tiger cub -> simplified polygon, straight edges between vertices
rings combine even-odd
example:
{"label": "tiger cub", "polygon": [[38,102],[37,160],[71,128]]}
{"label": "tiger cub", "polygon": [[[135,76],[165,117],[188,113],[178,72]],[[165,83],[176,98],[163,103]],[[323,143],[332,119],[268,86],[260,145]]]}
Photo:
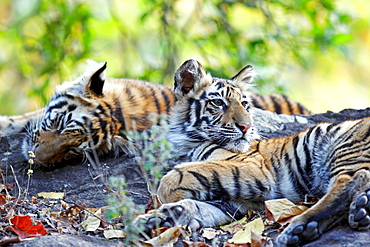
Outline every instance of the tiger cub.
{"label": "tiger cub", "polygon": [[41,118],[28,127],[29,135],[25,140],[23,148],[25,154],[30,150],[34,151],[37,161],[43,164],[52,164],[67,160],[80,158],[86,150],[97,150],[98,154],[110,153],[117,154],[122,151],[127,151],[127,139],[121,130],[147,129],[151,124],[147,117],[150,113],[167,114],[174,103],[173,93],[171,87],[146,82],[138,80],[105,78],[106,68],[106,63],[100,63],[88,61],[89,68],[81,77],[74,81],[64,83],[57,87]]}
{"label": "tiger cub", "polygon": [[370,118],[336,123],[321,123],[295,135],[286,137],[254,141],[253,116],[247,89],[253,77],[253,69],[249,65],[230,80],[213,80],[196,61],[191,60],[184,63],[177,73],[175,92],[178,100],[173,110],[171,131],[169,140],[175,143],[175,147],[186,146],[183,150],[201,161],[180,164],[162,178],[158,191],[159,198],[163,204],[160,208],[139,216],[136,220],[136,224],[144,223],[147,230],[162,226],[171,226],[180,224],[189,225],[193,230],[203,227],[211,227],[221,225],[242,217],[250,210],[263,210],[265,200],[285,198],[297,203],[304,200],[306,195],[321,198],[318,203],[292,221],[277,239],[276,246],[297,246],[316,239],[347,216],[349,224],[353,229],[362,230],[370,228]]}
{"label": "tiger cub", "polygon": [[[28,158],[28,151],[34,151],[39,164],[52,164],[73,159],[79,159],[84,156],[85,151],[96,149],[99,154],[127,152],[126,143],[126,137],[122,134],[121,130],[144,129],[148,128],[151,124],[147,117],[150,113],[161,114],[168,114],[175,101],[174,92],[170,87],[138,80],[105,78],[106,68],[106,63],[98,63],[90,60],[88,70],[81,77],[74,81],[64,83],[57,87],[47,107],[21,116],[10,117],[0,116],[0,130],[7,135],[24,131],[28,132],[23,145],[24,154]],[[264,96],[252,93],[251,98],[253,104],[264,109],[286,114],[311,114],[298,103],[287,98],[283,95]],[[221,80],[216,77],[212,80]]]}

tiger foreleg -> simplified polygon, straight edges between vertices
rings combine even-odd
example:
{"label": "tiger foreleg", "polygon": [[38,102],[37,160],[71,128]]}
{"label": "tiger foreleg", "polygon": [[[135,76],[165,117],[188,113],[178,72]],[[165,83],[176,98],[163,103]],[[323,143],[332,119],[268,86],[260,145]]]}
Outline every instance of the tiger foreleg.
{"label": "tiger foreleg", "polygon": [[[370,176],[369,171],[359,171],[352,177],[346,174],[338,176],[334,184],[330,190],[318,203],[301,215],[296,217],[292,222],[282,233],[277,239],[276,246],[297,246],[314,240],[318,238],[323,234],[348,215],[349,206],[353,198],[357,198],[357,201],[354,202],[355,205],[350,214],[355,215],[362,210],[358,209],[363,205],[361,198],[365,195],[363,185],[368,183]],[[354,196],[359,190],[361,192],[358,197]],[[360,199],[360,203],[355,203],[359,201]]]}

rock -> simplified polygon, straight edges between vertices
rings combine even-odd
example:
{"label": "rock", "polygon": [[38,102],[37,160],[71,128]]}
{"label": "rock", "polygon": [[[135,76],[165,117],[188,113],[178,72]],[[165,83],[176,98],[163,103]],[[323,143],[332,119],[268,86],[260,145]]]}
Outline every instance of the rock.
{"label": "rock", "polygon": [[55,234],[57,235],[52,235],[40,237],[33,240],[20,243],[11,246],[24,247],[68,247],[72,246],[77,247],[112,247],[123,246],[122,242],[118,240],[107,240],[102,238],[84,235],[75,235],[59,234]]}
{"label": "rock", "polygon": [[[103,179],[110,176],[125,176],[128,185],[126,189],[128,195],[137,204],[144,205],[148,201],[149,195],[145,181],[138,168],[135,159],[124,156],[116,159],[111,159],[98,162],[100,171],[97,171],[92,167],[86,164],[71,165],[67,164],[53,169],[37,168],[31,168],[33,172],[29,179],[27,172],[30,167],[23,155],[21,150],[23,134],[17,134],[9,136],[0,136],[0,158],[2,162],[2,169],[5,175],[5,183],[13,184],[17,187],[13,190],[13,196],[18,197],[19,189],[23,190],[27,189],[29,196],[34,196],[41,192],[65,192],[66,196],[65,200],[76,203],[80,203],[87,207],[93,207],[95,208],[107,205],[105,188],[107,184]],[[255,119],[255,125],[260,131],[262,136],[267,138],[284,136],[293,134],[303,130],[310,126],[320,122],[333,122],[366,117],[370,115],[370,108],[362,110],[347,109],[337,113],[330,112],[308,116],[290,116],[280,115],[256,109],[254,113]],[[364,241],[370,244],[370,232],[356,232],[349,229],[338,229],[325,234],[318,240],[306,246],[358,246],[363,245]],[[75,238],[79,238],[79,241],[85,241],[89,242],[91,238],[84,236],[70,236],[66,237],[62,236],[50,236],[39,238],[37,244],[28,246],[49,246],[54,243],[68,241],[76,242]],[[170,160],[170,167],[175,164],[177,160]],[[86,244],[81,244],[85,246],[93,246]],[[30,182],[28,188],[27,187],[28,180]],[[17,246],[23,246],[21,243]]]}
{"label": "rock", "polygon": [[355,231],[348,228],[338,227],[321,236],[319,239],[308,244],[304,245],[304,247],[315,247],[319,246],[336,247],[343,247],[341,246],[350,247],[360,247],[369,246],[370,242],[370,231]]}

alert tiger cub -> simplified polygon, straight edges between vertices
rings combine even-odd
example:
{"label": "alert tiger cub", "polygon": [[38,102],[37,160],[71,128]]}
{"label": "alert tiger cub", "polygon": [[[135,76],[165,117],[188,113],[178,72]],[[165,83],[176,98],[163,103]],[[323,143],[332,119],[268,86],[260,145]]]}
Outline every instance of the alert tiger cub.
{"label": "alert tiger cub", "polygon": [[[127,152],[126,138],[121,130],[146,129],[152,124],[147,118],[151,113],[160,114],[168,114],[175,101],[174,93],[171,87],[151,83],[139,80],[105,78],[106,68],[106,63],[99,63],[89,60],[89,67],[85,73],[75,81],[64,83],[57,87],[49,103],[45,108],[20,116],[9,117],[0,115],[0,130],[6,134],[10,134],[24,131],[28,133],[23,146],[24,154],[28,158],[28,151],[34,151],[39,164],[52,164],[73,159],[81,159],[88,150],[96,149],[99,154]],[[307,110],[298,103],[287,98],[283,95],[264,96],[256,94],[251,94],[252,103],[261,108],[285,114],[310,114]],[[219,80],[217,77],[212,80]]]}
{"label": "alert tiger cub", "polygon": [[191,60],[184,63],[175,76],[176,80],[175,92],[178,100],[173,110],[169,140],[175,143],[175,149],[182,147],[182,151],[190,154],[194,160],[204,160],[180,164],[162,178],[158,191],[159,198],[163,204],[160,208],[138,217],[135,223],[143,222],[148,230],[159,226],[188,225],[194,229],[221,225],[242,217],[250,210],[262,210],[266,199],[287,198],[295,203],[303,201],[306,195],[320,198],[317,204],[293,220],[277,239],[276,246],[296,246],[312,241],[347,217],[350,226],[355,229],[364,230],[370,228],[370,118],[344,122],[319,124],[293,136],[255,141],[256,132],[253,128],[253,118],[248,89],[254,74],[252,67],[248,66],[230,80],[213,80],[196,61]]}

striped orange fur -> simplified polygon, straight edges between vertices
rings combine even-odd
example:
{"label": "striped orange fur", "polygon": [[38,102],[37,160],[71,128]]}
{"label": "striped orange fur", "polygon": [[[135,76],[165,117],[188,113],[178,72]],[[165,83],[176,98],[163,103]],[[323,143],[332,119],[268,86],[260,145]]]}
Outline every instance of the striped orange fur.
{"label": "striped orange fur", "polygon": [[[176,89],[178,100],[173,110],[169,140],[174,143],[176,149],[180,148],[193,160],[199,161],[180,164],[162,178],[158,191],[158,196],[163,205],[159,208],[137,218],[136,223],[143,222],[148,230],[157,226],[188,225],[195,230],[201,227],[214,227],[242,217],[250,210],[263,210],[265,200],[281,198],[287,198],[295,203],[303,201],[307,195],[321,198],[317,204],[293,220],[278,238],[274,246],[297,246],[314,240],[346,218],[350,226],[357,230],[370,229],[370,118],[334,123],[325,123],[319,124],[293,136],[263,140],[253,140],[253,115],[248,103],[248,85],[253,78],[253,69],[247,66],[231,80],[213,80],[197,61],[191,60],[184,63],[177,73]],[[176,139],[181,139],[181,145]],[[210,129],[206,125],[213,125]]]}

